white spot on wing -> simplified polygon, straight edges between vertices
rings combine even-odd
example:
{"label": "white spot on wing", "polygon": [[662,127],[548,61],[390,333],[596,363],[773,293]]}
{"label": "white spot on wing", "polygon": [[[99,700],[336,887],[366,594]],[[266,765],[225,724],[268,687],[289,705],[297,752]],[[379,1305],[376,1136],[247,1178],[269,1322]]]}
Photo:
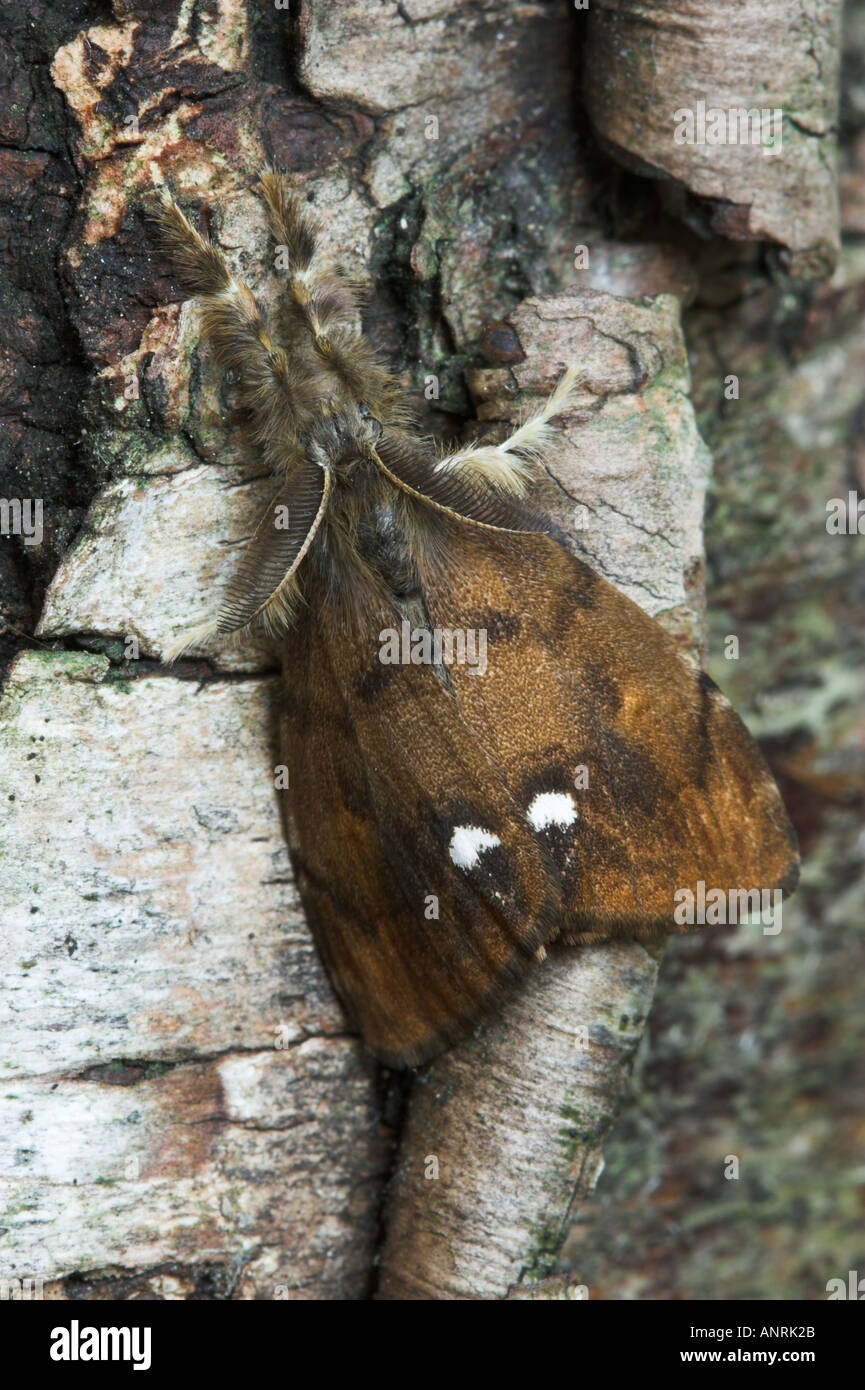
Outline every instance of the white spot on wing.
{"label": "white spot on wing", "polygon": [[544,792],[535,796],[528,809],[527,816],[530,824],[534,830],[539,831],[551,826],[565,828],[573,823],[577,818],[576,804],[570,794],[557,792]]}
{"label": "white spot on wing", "polygon": [[481,854],[486,850],[501,844],[500,839],[493,833],[476,826],[456,826],[453,832],[449,847],[450,856],[455,866],[461,869],[468,870],[474,868],[478,862]]}

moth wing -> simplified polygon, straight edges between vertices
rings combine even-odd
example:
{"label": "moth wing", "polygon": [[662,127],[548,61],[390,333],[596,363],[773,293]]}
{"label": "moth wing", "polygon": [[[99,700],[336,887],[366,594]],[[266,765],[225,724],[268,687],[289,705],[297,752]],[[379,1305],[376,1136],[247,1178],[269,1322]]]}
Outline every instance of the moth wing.
{"label": "moth wing", "polygon": [[282,734],[290,781],[287,830],[300,890],[314,937],[342,1002],[372,1051],[389,1065],[418,1065],[467,1033],[496,1003],[558,927],[559,903],[555,873],[510,798],[496,766],[472,731],[461,723],[454,700],[430,666],[381,665],[377,631],[360,640],[334,630],[324,637],[316,625],[314,601],[288,637]]}
{"label": "moth wing", "polygon": [[486,673],[480,677],[455,664],[448,671],[463,719],[497,751],[512,796],[557,865],[564,897],[563,936],[581,941],[673,929],[677,891],[707,887],[792,891],[798,876],[797,842],[776,786],[760,752],[741,720],[711,680],[685,663],[672,638],[634,603],[549,536],[480,535],[467,526],[453,533],[452,562],[426,575],[425,600],[433,625],[487,630]]}
{"label": "moth wing", "polygon": [[318,530],[327,507],[330,487],[330,476],[316,465],[304,460],[270,501],[242,555],[237,567],[226,588],[219,610],[216,630],[220,635],[234,632],[243,627],[259,614],[292,579]]}

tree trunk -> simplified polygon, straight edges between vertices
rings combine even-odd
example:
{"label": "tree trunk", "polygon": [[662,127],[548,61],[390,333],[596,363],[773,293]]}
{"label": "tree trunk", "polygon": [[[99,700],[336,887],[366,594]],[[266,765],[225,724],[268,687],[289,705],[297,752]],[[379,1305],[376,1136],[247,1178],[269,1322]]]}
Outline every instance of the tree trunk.
{"label": "tree trunk", "polygon": [[[3,934],[7,966],[3,1178],[8,1277],[41,1277],[54,1298],[499,1298],[595,1296],[597,1255],[579,1236],[594,1219],[591,1195],[652,1001],[658,962],[639,945],[553,951],[493,1023],[408,1079],[379,1069],[348,1031],[314,950],[293,887],[274,796],[278,678],[266,644],[165,667],[159,658],[179,627],[206,618],[269,487],[233,454],[226,396],[152,245],[144,211],[154,184],[168,182],[183,202],[206,204],[213,236],[267,303],[277,290],[253,182],[265,161],[282,163],[321,213],[327,245],[370,287],[364,325],[441,438],[502,429],[546,394],[570,361],[581,367],[580,407],[538,483],[539,494],[587,560],[671,629],[685,649],[702,647],[703,508],[711,461],[697,425],[681,314],[695,345],[701,423],[722,456],[734,434],[719,363],[746,379],[749,345],[778,297],[833,269],[839,243],[832,153],[838,6],[801,1],[759,26],[746,3],[732,48],[744,88],[779,60],[777,90],[744,103],[784,109],[785,163],[755,149],[747,168],[671,142],[669,112],[707,91],[716,107],[741,104],[717,75],[713,5],[596,5],[587,22],[556,4],[311,1],[285,8],[237,0],[89,3],[58,0],[33,38],[34,2],[8,17],[6,81],[27,111],[8,131],[6,221],[12,246],[9,392],[17,447],[4,495],[44,499],[43,543],[3,540],[10,628],[37,632],[13,660],[4,695]],[[578,114],[579,62],[587,50],[586,104],[604,148],[642,175],[618,174]],[[747,321],[730,309],[757,285],[764,294]],[[750,241],[772,245],[775,292]]]}

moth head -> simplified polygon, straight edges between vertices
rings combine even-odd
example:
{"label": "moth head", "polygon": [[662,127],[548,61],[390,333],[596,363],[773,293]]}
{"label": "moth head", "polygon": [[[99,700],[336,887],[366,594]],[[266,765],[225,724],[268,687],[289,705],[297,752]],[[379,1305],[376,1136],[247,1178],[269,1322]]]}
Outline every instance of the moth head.
{"label": "moth head", "polygon": [[365,402],[359,401],[356,405],[356,437],[364,447],[364,452],[374,448],[380,440],[383,432],[383,424],[376,418],[371,409]]}
{"label": "moth head", "polygon": [[322,415],[309,432],[302,439],[303,453],[320,467],[333,469],[335,476],[345,478],[351,471],[351,466],[358,458],[367,457],[382,435],[382,427],[366,406],[351,400],[338,409]]}

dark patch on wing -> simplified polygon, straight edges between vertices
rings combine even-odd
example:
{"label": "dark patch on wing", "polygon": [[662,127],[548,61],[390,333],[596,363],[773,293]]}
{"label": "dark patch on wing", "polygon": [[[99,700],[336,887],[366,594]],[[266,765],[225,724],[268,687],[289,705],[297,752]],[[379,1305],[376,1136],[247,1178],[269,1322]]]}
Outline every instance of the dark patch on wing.
{"label": "dark patch on wing", "polygon": [[[607,727],[599,744],[597,761],[610,780],[611,793],[616,798],[651,817],[662,814],[664,807],[672,802],[674,794],[664,770],[643,748]],[[589,777],[590,783],[592,774],[590,769]]]}
{"label": "dark patch on wing", "polygon": [[361,817],[365,814],[368,808],[368,794],[363,767],[349,770],[338,764],[335,770],[339,790],[344,808],[354,815]]}
{"label": "dark patch on wing", "polygon": [[516,799],[524,812],[538,794],[553,792],[563,792],[570,794],[572,787],[567,771],[569,764],[569,755],[566,749],[560,745],[552,745],[538,752],[538,763],[527,772],[521,781]]}
{"label": "dark patch on wing", "polygon": [[618,714],[622,705],[622,697],[619,685],[614,675],[600,663],[586,658],[583,663],[584,689],[591,696],[594,703],[603,707],[603,715],[605,722]]}
{"label": "dark patch on wing", "polygon": [[478,612],[467,615],[463,625],[467,629],[486,630],[488,639],[513,640],[519,637],[522,632],[522,621],[515,615],[495,610],[484,612]]}
{"label": "dark patch on wing", "polygon": [[[519,877],[515,875],[506,849],[502,844],[486,848],[481,851],[477,862],[472,868],[464,869],[454,868],[454,872],[461,874],[470,880],[492,883],[502,896],[514,904],[518,910],[524,910],[526,906],[525,896],[521,893]],[[486,897],[487,905],[493,915],[497,915],[495,895]]]}
{"label": "dark patch on wing", "polygon": [[476,827],[498,835],[502,834],[502,826],[489,807],[479,809],[476,803],[462,798],[452,798],[445,805],[427,806],[425,820],[429,824],[437,843],[445,849],[449,846],[454,829],[459,826]]}
{"label": "dark patch on wing", "polygon": [[374,702],[381,692],[401,672],[401,664],[380,662],[377,655],[368,668],[355,682],[354,687],[356,695],[366,704]]}
{"label": "dark patch on wing", "polygon": [[700,671],[697,677],[697,685],[700,691],[700,700],[696,715],[697,728],[694,751],[695,771],[694,784],[702,790],[706,788],[708,770],[714,759],[710,722],[716,696],[719,703],[719,713],[725,713],[723,707],[726,702],[719,688],[706,672]]}
{"label": "dark patch on wing", "polygon": [[293,851],[290,856],[293,870],[299,893],[303,896],[310,887],[332,904],[337,913],[347,921],[363,936],[376,937],[378,930],[378,923],[361,909],[358,898],[339,893],[334,883],[325,880],[313,872],[305,861],[297,852]]}
{"label": "dark patch on wing", "polygon": [[579,848],[585,863],[589,866],[593,861],[602,862],[607,870],[613,868],[620,872],[623,878],[630,877],[633,867],[629,845],[622,835],[606,831],[596,824],[581,818],[577,821]]}
{"label": "dark patch on wing", "polygon": [[309,699],[305,691],[300,690],[298,683],[286,677],[282,684],[282,708],[297,729],[303,731],[309,726],[311,712]]}
{"label": "dark patch on wing", "polygon": [[542,631],[546,629],[547,639],[556,645],[573,624],[575,611],[590,610],[597,608],[597,578],[587,566],[582,566],[578,582],[554,588],[551,593],[551,601],[548,607],[537,614],[537,625]]}

